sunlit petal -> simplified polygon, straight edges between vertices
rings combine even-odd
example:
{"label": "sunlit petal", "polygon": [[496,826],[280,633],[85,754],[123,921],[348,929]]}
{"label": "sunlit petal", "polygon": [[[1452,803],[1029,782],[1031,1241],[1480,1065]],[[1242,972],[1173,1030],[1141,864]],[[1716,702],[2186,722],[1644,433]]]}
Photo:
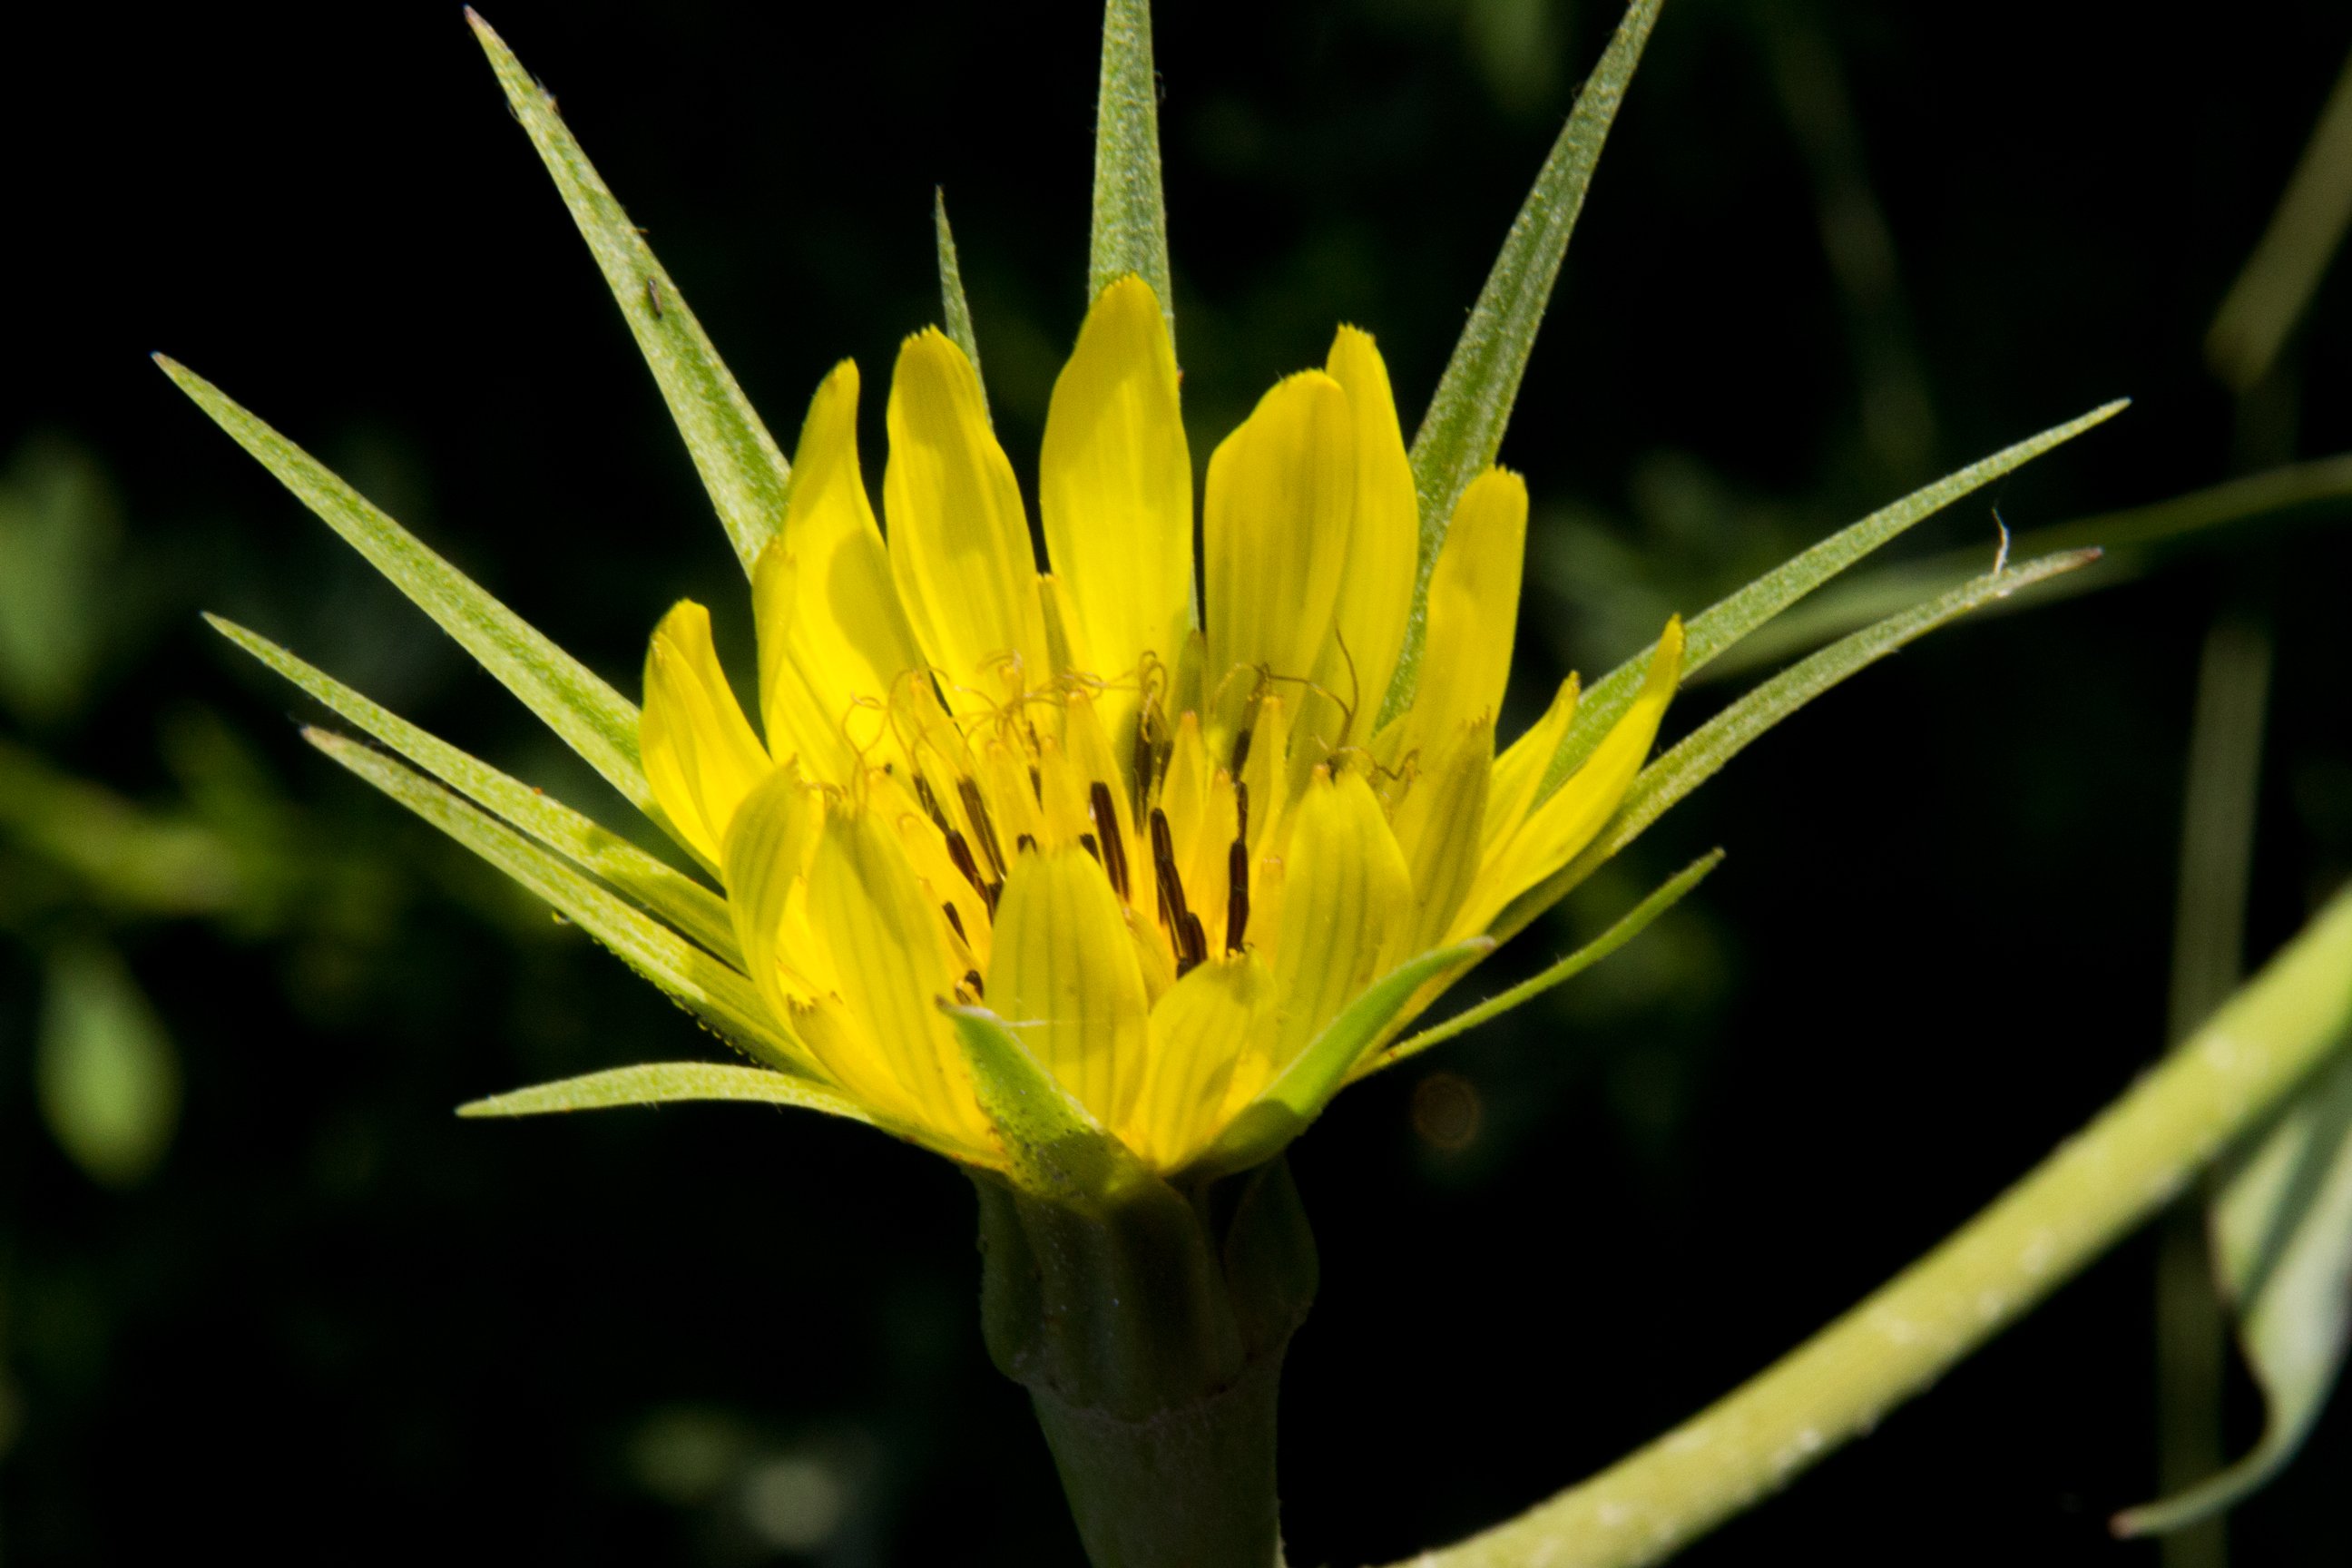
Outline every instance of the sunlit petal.
{"label": "sunlit petal", "polygon": [[[1130,687],[1145,653],[1172,661],[1191,624],[1192,592],[1192,475],[1180,410],[1174,351],[1159,300],[1142,279],[1129,276],[1112,284],[1097,299],[1052,395],[1040,460],[1039,498],[1045,536],[1055,572],[1068,590],[1097,675],[1116,686]],[[1106,710],[1115,733],[1132,697]]]}
{"label": "sunlit petal", "polygon": [[1347,395],[1337,381],[1321,372],[1289,376],[1266,395],[1246,422],[1217,448],[1208,468],[1204,510],[1207,633],[1204,686],[1213,691],[1237,666],[1295,680],[1311,676],[1331,624],[1346,556],[1335,544],[1345,540],[1352,516],[1356,478],[1352,416]]}
{"label": "sunlit petal", "polygon": [[1013,470],[992,433],[974,371],[960,349],[935,329],[908,338],[898,356],[887,407],[889,452],[884,484],[893,576],[920,646],[947,685],[950,705],[960,712],[979,710],[1017,696],[1031,682],[1045,679],[1050,668],[1025,514]]}
{"label": "sunlit petal", "polygon": [[771,759],[748,722],[716,657],[708,610],[692,601],[682,601],[660,622],[649,647],[645,674],[646,700],[640,722],[640,745],[648,783],[656,801],[692,848],[711,865],[719,862],[725,833],[739,803],[770,771]]}

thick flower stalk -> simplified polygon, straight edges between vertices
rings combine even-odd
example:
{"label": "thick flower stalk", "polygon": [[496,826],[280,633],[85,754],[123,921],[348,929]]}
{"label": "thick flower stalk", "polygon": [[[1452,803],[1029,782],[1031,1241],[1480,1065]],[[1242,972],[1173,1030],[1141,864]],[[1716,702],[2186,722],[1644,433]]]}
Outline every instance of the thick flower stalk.
{"label": "thick flower stalk", "polygon": [[1434,568],[1418,689],[1390,694],[1412,606],[1420,528],[1412,477],[1384,365],[1369,334],[1341,327],[1324,366],[1281,381],[1209,459],[1201,511],[1202,586],[1195,590],[1193,480],[1168,326],[1150,287],[1130,275],[1102,291],[1053,391],[1036,487],[1052,573],[1038,572],[1020,489],[965,353],[935,329],[906,341],[892,376],[879,527],[856,450],[857,368],[845,362],[818,388],[802,429],[784,520],[752,570],[761,723],[745,716],[717,661],[705,607],[682,602],[662,620],[646,661],[641,747],[654,797],[682,841],[719,875],[748,973],[796,1068],[910,1142],[1023,1182],[1023,1165],[975,1082],[968,1023],[996,1024],[1090,1121],[1156,1174],[1254,1165],[1480,952],[1496,916],[1584,848],[1613,811],[1646,755],[1676,679],[1682,637],[1669,626],[1638,697],[1580,769],[1548,795],[1538,786],[1577,705],[1572,678],[1532,730],[1497,755],[1494,730],[1509,669],[1528,501],[1518,476],[1491,468],[1464,491]]}

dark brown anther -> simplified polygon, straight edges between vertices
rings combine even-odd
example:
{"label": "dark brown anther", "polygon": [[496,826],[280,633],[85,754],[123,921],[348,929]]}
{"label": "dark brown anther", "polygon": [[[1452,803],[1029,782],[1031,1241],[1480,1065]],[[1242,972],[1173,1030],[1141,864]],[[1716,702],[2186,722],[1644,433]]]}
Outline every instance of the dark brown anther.
{"label": "dark brown anther", "polygon": [[1245,843],[1238,837],[1228,848],[1228,903],[1225,948],[1229,954],[1242,952],[1249,912],[1249,860]]}
{"label": "dark brown anther", "polygon": [[1089,809],[1102,848],[1100,855],[1114,889],[1123,901],[1129,900],[1130,892],[1126,850],[1108,786],[1098,780],[1089,786]]}
{"label": "dark brown anther", "polygon": [[1249,815],[1249,796],[1246,784],[1236,778],[1234,786],[1237,816],[1236,844],[1245,841],[1248,835]]}
{"label": "dark brown anther", "polygon": [[1244,726],[1237,733],[1234,742],[1230,764],[1230,772],[1238,779],[1246,763],[1253,737],[1253,727]]}
{"label": "dark brown anther", "polygon": [[1042,775],[1040,767],[1033,762],[1028,768],[1028,775],[1033,790],[1033,797],[1042,807],[1043,802]]}
{"label": "dark brown anther", "polygon": [[932,821],[944,832],[953,831],[935,795],[926,778],[919,772],[913,775],[913,784],[919,802]]}
{"label": "dark brown anther", "polygon": [[1180,978],[1206,960],[1207,954],[1207,942],[1203,927],[1197,915],[1188,910],[1184,913],[1178,937],[1177,973]]}
{"label": "dark brown anther", "polygon": [[1156,806],[1150,811],[1150,826],[1160,899],[1160,912],[1178,955],[1179,976],[1206,956],[1205,936],[1201,935],[1199,922],[1190,910],[1173,853],[1172,835],[1165,811]]}
{"label": "dark brown anther", "polygon": [[963,985],[970,990],[976,998],[984,998],[985,994],[982,977],[977,970],[968,970],[963,978]]}
{"label": "dark brown anther", "polygon": [[946,847],[951,860],[977,892],[986,897],[988,883],[981,873],[969,844],[961,832],[951,827],[945,831]]}
{"label": "dark brown anther", "polygon": [[1103,861],[1103,854],[1096,835],[1088,833],[1079,835],[1079,844],[1100,865]]}
{"label": "dark brown anther", "polygon": [[1004,885],[1003,880],[1000,879],[990,883],[982,890],[992,916],[995,915]]}
{"label": "dark brown anther", "polygon": [[1034,853],[1038,847],[1037,839],[1032,835],[1024,833],[1018,835],[1016,841],[1016,851],[1023,854]]}
{"label": "dark brown anther", "polygon": [[960,916],[952,903],[943,903],[941,907],[947,920],[958,938],[968,942],[969,938]]}
{"label": "dark brown anther", "polygon": [[1134,805],[1139,816],[1150,797],[1156,752],[1151,737],[1150,714],[1148,710],[1138,715],[1133,749],[1131,771],[1134,794]]}
{"label": "dark brown anther", "polygon": [[958,779],[957,789],[967,816],[980,841],[979,847],[987,858],[992,872],[1001,879],[1006,866],[985,800],[976,782],[968,775]]}

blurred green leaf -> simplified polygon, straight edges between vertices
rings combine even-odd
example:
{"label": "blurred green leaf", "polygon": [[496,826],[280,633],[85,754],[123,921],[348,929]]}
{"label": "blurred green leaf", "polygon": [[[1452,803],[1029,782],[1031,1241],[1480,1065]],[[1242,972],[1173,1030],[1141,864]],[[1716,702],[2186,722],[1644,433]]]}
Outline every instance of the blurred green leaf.
{"label": "blurred green leaf", "polygon": [[1725,852],[1718,848],[1701,858],[1664,883],[1598,937],[1568,954],[1532,977],[1386,1049],[1357,1069],[1359,1078],[1392,1065],[1453,1038],[1524,1004],[1579,974],[1627,944],[1703,880],[1721,862]]}
{"label": "blurred green leaf", "polygon": [[509,823],[524,830],[593,875],[602,878],[730,963],[740,967],[740,953],[724,902],[714,893],[537,788],[529,786],[406,721],[270,641],[224,618],[207,615],[206,621],[229,639],[354,725]]}
{"label": "blurred green leaf", "polygon": [[638,759],[637,707],[308,455],[194,373],[159,354],[158,363],[177,384],[304,504],[362,554],[634,805],[660,821]]}
{"label": "blurred green leaf", "polygon": [[940,281],[944,327],[948,336],[957,344],[973,367],[980,388],[983,413],[989,412],[986,385],[969,304],[961,278],[959,256],[944,203],[943,189],[935,187],[934,218],[938,268]]}
{"label": "blurred green leaf", "polygon": [[736,1101],[767,1103],[812,1110],[874,1125],[873,1114],[852,1100],[803,1078],[755,1067],[692,1061],[637,1065],[587,1074],[488,1097],[458,1107],[458,1115],[470,1118],[516,1117],[619,1107],[656,1105],[685,1101]]}
{"label": "blurred green leaf", "polygon": [[101,652],[110,604],[108,579],[121,534],[120,504],[105,475],[87,454],[60,441],[39,439],[20,449],[0,486],[0,701],[26,724],[53,724],[82,706]]}
{"label": "blurred green leaf", "polygon": [[467,847],[559,910],[694,1016],[754,1059],[780,1071],[806,1075],[815,1070],[800,1044],[778,1031],[748,978],[486,814],[383,753],[338,734],[306,728],[304,737],[327,755]]}
{"label": "blurred green leaf", "polygon": [[1417,684],[1423,641],[1429,581],[1456,501],[1471,481],[1495,461],[1559,268],[1606,139],[1664,0],[1633,0],[1579,97],[1506,238],[1415,436],[1411,455],[1418,496],[1421,535],[1418,569],[1406,641],[1378,721],[1384,723],[1407,706]]}
{"label": "blurred green leaf", "polygon": [[203,825],[144,810],[102,786],[63,773],[32,752],[0,742],[0,842],[10,842],[73,879],[73,895],[129,913],[182,916],[223,913],[237,906],[247,891],[237,854],[219,835]]}
{"label": "blurred green leaf", "polygon": [[1089,267],[1089,299],[1126,274],[1139,274],[1157,293],[1173,339],[1173,305],[1158,121],[1158,85],[1154,65],[1150,0],[1106,0],[1098,95]]}
{"label": "blurred green leaf", "polygon": [[2117,1534],[2130,1536],[2173,1531],[2231,1506],[2264,1485],[2290,1460],[2317,1419],[2341,1369],[2352,1324],[2352,1057],[2346,1057],[2305,1091],[2277,1127],[2231,1177],[2213,1209],[2212,1226],[2222,1288],[2238,1314],[2240,1342],[2267,1403],[2266,1425],[2256,1447],[2227,1469],[2179,1496],[2118,1514],[2113,1524]]}
{"label": "blurred green leaf", "polygon": [[1938,626],[2054,575],[2079,569],[2098,558],[2095,550],[2039,558],[1985,576],[1842,640],[1746,693],[1642,771],[1602,834],[1561,871],[1511,904],[1492,928],[1498,940],[1516,933],[1766,731],[1830,689]]}
{"label": "blurred green leaf", "polygon": [[662,394],[746,573],[782,521],[790,465],[645,240],[558,116],[553,99],[528,74],[497,33],[469,6],[466,12],[515,113],[539,153],[613,292]]}
{"label": "blurred green leaf", "polygon": [[1313,1122],[1382,1036],[1424,987],[1441,984],[1493,951],[1496,942],[1483,935],[1451,946],[1427,952],[1397,966],[1347,1005],[1254,1100],[1234,1116],[1213,1145],[1193,1163],[1194,1173],[1236,1172],[1258,1165],[1278,1154]]}
{"label": "blurred green leaf", "polygon": [[110,1187],[127,1188],[143,1182],[163,1160],[176,1126],[181,1106],[181,1075],[173,1042],[118,954],[96,941],[77,941],[47,953],[46,986],[35,1060],[39,1102],[47,1126],[58,1143],[91,1179]]}
{"label": "blurred green leaf", "polygon": [[[1969,465],[1830,536],[1693,617],[1685,627],[1685,681],[1810,593],[1935,512],[2124,410],[2128,400],[2116,400]],[[1654,642],[1631,657],[1586,691],[1550,764],[1538,799],[1548,798],[1584,761],[1633,702],[1655,647]],[[1920,603],[1930,590],[1924,589],[1884,611]],[[2002,596],[2028,584],[2019,580],[2001,589]]]}
{"label": "blurred green leaf", "polygon": [[2305,310],[2352,218],[2352,61],[2347,61],[2267,228],[2219,310],[2205,342],[2208,363],[2224,384],[2242,395],[2266,376],[2288,334]]}

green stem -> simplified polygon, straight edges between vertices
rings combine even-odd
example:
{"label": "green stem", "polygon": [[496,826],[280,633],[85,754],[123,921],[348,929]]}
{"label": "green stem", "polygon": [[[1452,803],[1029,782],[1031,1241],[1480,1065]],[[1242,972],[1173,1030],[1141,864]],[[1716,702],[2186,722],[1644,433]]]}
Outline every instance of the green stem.
{"label": "green stem", "polygon": [[1027,1387],[1094,1568],[1278,1568],[1281,1559],[1275,1471],[1276,1401],[1283,1353],[1314,1292],[1317,1267],[1311,1234],[1286,1165],[1279,1160],[1184,1195],[1150,1177],[1108,1200],[1072,1207],[980,1177],[983,1334],[998,1367]]}
{"label": "green stem", "polygon": [[1836,1447],[1862,1433],[2013,1321],[2172,1198],[2204,1166],[2273,1115],[2344,1039],[2352,1008],[2352,889],[2347,890],[2171,1057],[1943,1245],[1776,1364],[1703,1413],[1591,1479],[1478,1536],[1413,1560],[1422,1568],[1491,1568],[1542,1563],[1549,1568],[1631,1568],[1655,1562],[1782,1486]]}

